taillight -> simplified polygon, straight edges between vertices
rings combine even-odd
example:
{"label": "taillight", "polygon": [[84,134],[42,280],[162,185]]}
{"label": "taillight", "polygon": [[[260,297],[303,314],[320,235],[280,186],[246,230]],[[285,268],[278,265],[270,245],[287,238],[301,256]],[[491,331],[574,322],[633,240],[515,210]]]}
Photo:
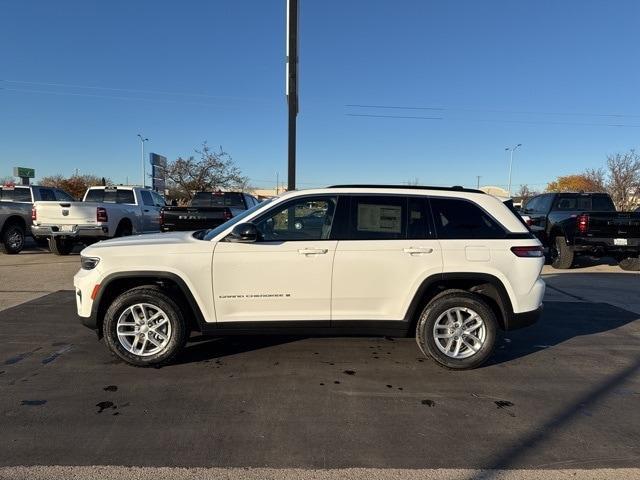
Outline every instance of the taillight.
{"label": "taillight", "polygon": [[230,220],[232,217],[233,216],[229,209],[225,209],[224,214],[223,213],[225,221],[226,220]]}
{"label": "taillight", "polygon": [[532,226],[533,222],[532,222],[531,218],[527,218],[525,222],[527,225],[528,226]]}
{"label": "taillight", "polygon": [[35,207],[32,207],[31,213],[31,217],[32,221],[36,221],[37,219],[37,211]]}
{"label": "taillight", "polygon": [[587,231],[589,226],[589,215],[587,214],[582,214],[577,217],[577,221],[578,231],[582,234],[586,234]]}
{"label": "taillight", "polygon": [[108,221],[108,217],[107,213],[106,208],[102,207],[97,207],[96,216],[97,223],[98,222],[106,222]]}
{"label": "taillight", "polygon": [[511,247],[511,251],[518,257],[525,257],[534,258],[541,257],[545,254],[542,246],[515,246]]}

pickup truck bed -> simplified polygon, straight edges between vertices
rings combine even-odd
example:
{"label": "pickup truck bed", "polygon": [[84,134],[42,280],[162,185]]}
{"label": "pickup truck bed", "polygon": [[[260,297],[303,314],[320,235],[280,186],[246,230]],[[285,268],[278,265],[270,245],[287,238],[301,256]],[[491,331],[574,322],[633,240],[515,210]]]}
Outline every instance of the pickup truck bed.
{"label": "pickup truck bed", "polygon": [[576,255],[609,256],[617,260],[624,270],[640,270],[640,212],[617,212],[609,196],[602,193],[548,193],[533,198],[527,202],[523,213],[530,217],[530,228],[549,250],[552,264],[556,268],[570,268]]}
{"label": "pickup truck bed", "polygon": [[17,254],[23,249],[25,242],[25,237],[32,235],[32,207],[34,201],[47,200],[67,200],[72,202],[73,198],[67,193],[54,187],[5,185],[0,188],[0,251],[9,254]]}
{"label": "pickup truck bed", "polygon": [[51,201],[34,203],[33,230],[34,236],[48,238],[50,248],[53,253],[64,255],[69,253],[76,242],[89,243],[118,236],[159,231],[159,212],[165,201],[155,192],[137,187],[118,187],[92,187],[88,189],[82,202],[59,202]]}
{"label": "pickup truck bed", "polygon": [[256,199],[250,195],[239,192],[197,192],[189,207],[166,206],[161,212],[160,227],[163,232],[170,231],[187,231],[214,228],[258,203]]}

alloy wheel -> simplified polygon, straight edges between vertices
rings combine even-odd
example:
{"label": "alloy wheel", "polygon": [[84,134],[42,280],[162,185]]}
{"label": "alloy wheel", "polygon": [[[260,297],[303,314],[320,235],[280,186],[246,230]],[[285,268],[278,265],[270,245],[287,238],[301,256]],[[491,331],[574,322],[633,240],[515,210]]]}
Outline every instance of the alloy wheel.
{"label": "alloy wheel", "polygon": [[467,358],[475,354],[481,349],[485,342],[487,335],[487,329],[484,321],[477,312],[469,308],[463,307],[454,307],[448,309],[439,316],[434,324],[433,331],[433,335],[437,348],[448,357],[456,359],[462,359]]}
{"label": "alloy wheel", "polygon": [[120,315],[116,324],[116,331],[119,342],[125,350],[135,355],[146,357],[159,353],[165,349],[171,340],[171,324],[166,313],[158,306],[147,303],[137,303],[126,308]]}

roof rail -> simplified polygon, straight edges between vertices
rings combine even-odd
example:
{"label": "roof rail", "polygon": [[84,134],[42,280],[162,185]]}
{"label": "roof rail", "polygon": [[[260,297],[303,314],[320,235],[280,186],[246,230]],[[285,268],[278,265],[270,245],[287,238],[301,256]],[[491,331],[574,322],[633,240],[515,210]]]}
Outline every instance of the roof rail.
{"label": "roof rail", "polygon": [[459,186],[446,187],[438,186],[426,186],[396,185],[374,184],[343,184],[339,185],[331,185],[326,188],[371,188],[394,189],[416,189],[425,190],[448,191],[459,191],[471,193],[479,193],[484,194],[485,192],[475,189],[470,189]]}

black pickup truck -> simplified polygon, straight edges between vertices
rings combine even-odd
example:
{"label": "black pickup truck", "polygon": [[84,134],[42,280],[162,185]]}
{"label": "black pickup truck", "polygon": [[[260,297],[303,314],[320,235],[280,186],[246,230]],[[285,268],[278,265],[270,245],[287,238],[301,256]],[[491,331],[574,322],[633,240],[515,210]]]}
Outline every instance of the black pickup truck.
{"label": "black pickup truck", "polygon": [[533,197],[525,204],[522,213],[530,218],[529,223],[532,231],[548,249],[552,267],[560,269],[571,268],[576,255],[605,256],[616,258],[622,270],[640,271],[640,212],[617,212],[609,195],[605,193],[580,193],[546,193]]}
{"label": "black pickup truck", "polygon": [[234,216],[258,204],[258,200],[251,195],[240,192],[200,192],[196,193],[188,207],[167,206],[160,211],[160,228],[162,232],[173,231],[187,231],[213,228],[225,222]]}

